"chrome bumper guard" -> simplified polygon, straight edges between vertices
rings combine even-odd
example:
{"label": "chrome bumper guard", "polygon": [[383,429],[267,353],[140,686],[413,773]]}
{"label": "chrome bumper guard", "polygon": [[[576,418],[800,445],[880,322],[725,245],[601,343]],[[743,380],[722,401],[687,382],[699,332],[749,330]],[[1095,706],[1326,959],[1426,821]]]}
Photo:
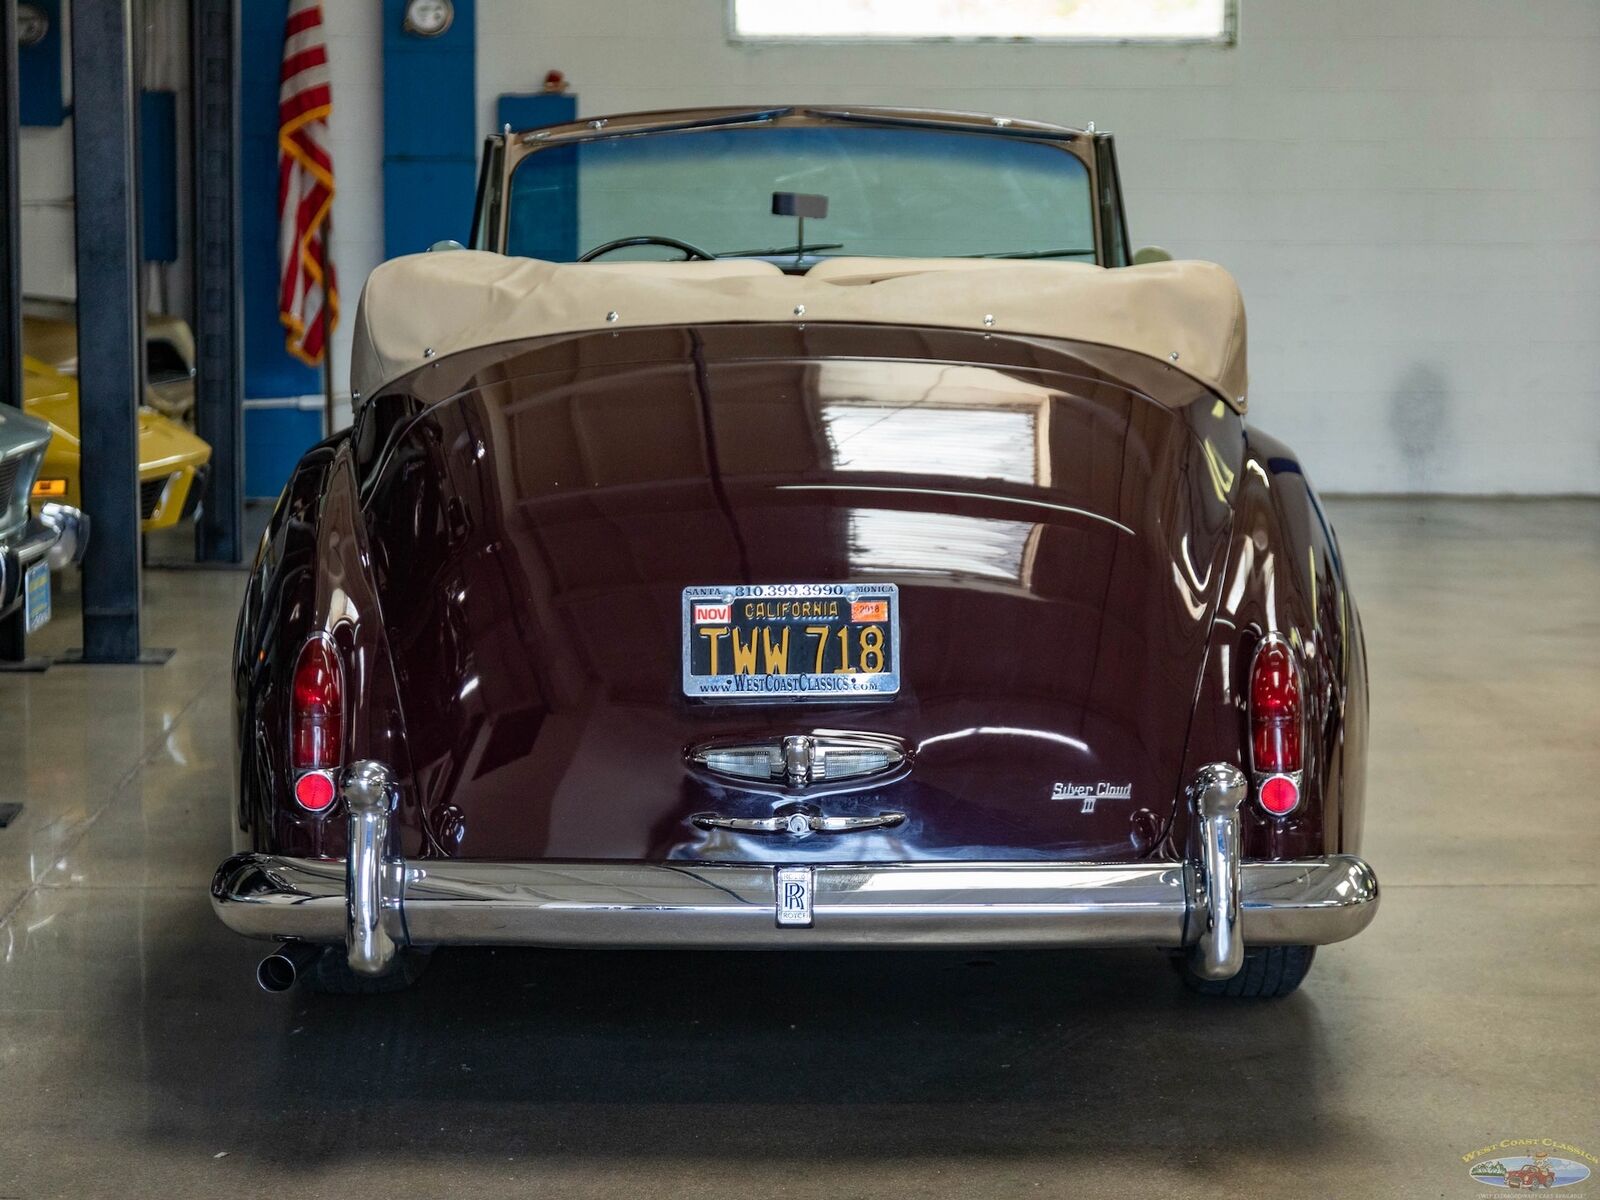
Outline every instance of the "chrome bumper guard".
{"label": "chrome bumper guard", "polygon": [[811,926],[781,927],[776,920],[776,866],[697,863],[406,861],[384,854],[394,790],[382,764],[360,763],[349,771],[343,789],[351,826],[350,860],[290,858],[265,854],[237,854],[219,867],[212,884],[213,905],[222,921],[239,934],[266,939],[345,944],[352,969],[381,975],[401,946],[514,945],[557,947],[779,949],[1144,946],[1188,949],[1195,969],[1208,978],[1227,978],[1238,971],[1245,945],[1328,944],[1354,936],[1372,920],[1378,901],[1377,879],[1368,864],[1353,856],[1277,862],[1238,862],[1237,811],[1246,783],[1233,767],[1202,770],[1190,794],[1200,816],[1201,848],[1186,863],[923,863],[816,865]]}
{"label": "chrome bumper guard", "polygon": [[0,614],[4,614],[21,601],[27,570],[41,559],[47,559],[49,571],[55,572],[68,565],[81,563],[89,535],[89,517],[71,506],[48,502],[21,527],[19,538],[10,544],[0,543]]}
{"label": "chrome bumper guard", "polygon": [[48,553],[49,568],[53,573],[69,565],[80,565],[86,552],[90,528],[90,517],[75,507],[53,502],[42,504],[37,518],[41,525],[54,534]]}

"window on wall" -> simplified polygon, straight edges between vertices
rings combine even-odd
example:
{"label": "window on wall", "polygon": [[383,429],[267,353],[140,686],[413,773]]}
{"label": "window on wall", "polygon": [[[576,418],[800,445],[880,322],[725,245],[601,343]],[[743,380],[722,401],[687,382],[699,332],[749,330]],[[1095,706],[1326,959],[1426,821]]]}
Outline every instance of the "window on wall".
{"label": "window on wall", "polygon": [[1232,41],[1235,0],[802,0],[731,0],[733,34],[738,38],[784,40],[877,38],[890,39],[1000,39],[1108,41]]}

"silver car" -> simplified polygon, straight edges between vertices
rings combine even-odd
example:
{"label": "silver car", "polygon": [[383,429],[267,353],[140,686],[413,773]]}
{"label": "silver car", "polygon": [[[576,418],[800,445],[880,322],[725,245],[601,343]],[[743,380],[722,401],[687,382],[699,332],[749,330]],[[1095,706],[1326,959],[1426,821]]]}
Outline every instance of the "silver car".
{"label": "silver car", "polygon": [[45,502],[36,514],[30,509],[31,492],[51,431],[47,424],[7,405],[0,405],[0,617],[7,617],[20,606],[25,606],[25,628],[30,634],[48,621],[51,614],[50,571],[80,560],[87,541],[88,520],[76,507]]}

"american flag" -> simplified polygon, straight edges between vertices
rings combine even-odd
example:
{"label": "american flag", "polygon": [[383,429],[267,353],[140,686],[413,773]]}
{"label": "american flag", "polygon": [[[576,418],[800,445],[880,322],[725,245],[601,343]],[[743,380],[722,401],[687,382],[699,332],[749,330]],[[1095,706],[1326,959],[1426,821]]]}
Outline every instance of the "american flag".
{"label": "american flag", "polygon": [[327,251],[334,191],[333,164],[328,148],[328,118],[331,112],[331,91],[319,0],[291,0],[287,15],[280,83],[279,145],[279,254],[281,273],[279,310],[289,352],[309,365],[319,365],[325,357],[328,336],[337,324],[339,310],[336,278]]}

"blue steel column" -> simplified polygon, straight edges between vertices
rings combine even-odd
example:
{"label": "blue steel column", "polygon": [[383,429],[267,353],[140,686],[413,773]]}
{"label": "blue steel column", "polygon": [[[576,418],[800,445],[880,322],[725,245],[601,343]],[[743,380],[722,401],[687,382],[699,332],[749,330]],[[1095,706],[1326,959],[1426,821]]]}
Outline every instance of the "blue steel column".
{"label": "blue steel column", "polygon": [[142,387],[142,320],[138,284],[137,167],[131,0],[73,0],[71,38],[81,470],[83,505],[94,523],[83,565],[83,662],[95,663],[138,662],[141,648],[140,526],[137,479],[137,407]]}
{"label": "blue steel column", "polygon": [[196,556],[199,561],[237,563],[242,558],[242,399],[243,391],[238,100],[240,53],[238,0],[191,0],[192,228],[197,433],[212,446],[209,477],[196,532]]}
{"label": "blue steel column", "polygon": [[[16,0],[0,0],[0,133],[0,203],[4,208],[4,225],[0,235],[0,403],[22,407],[21,357],[20,214],[18,170],[19,108]],[[0,663],[20,663],[26,658],[24,606],[0,623]]]}

